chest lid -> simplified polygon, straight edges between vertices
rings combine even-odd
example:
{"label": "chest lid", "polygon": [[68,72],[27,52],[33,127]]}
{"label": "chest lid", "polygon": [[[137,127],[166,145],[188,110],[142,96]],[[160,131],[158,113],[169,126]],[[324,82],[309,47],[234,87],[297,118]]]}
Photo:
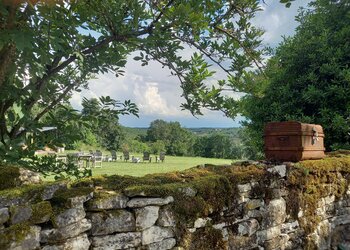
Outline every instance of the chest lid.
{"label": "chest lid", "polygon": [[266,136],[283,135],[308,135],[312,136],[316,133],[317,133],[319,137],[324,137],[322,126],[314,124],[308,124],[295,121],[286,121],[284,122],[273,122],[267,123],[264,130],[264,135]]}

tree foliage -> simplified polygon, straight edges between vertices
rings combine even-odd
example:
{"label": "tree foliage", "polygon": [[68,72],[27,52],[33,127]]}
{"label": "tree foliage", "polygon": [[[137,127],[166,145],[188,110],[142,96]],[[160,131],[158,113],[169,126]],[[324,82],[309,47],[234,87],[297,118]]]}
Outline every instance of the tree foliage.
{"label": "tree foliage", "polygon": [[268,79],[262,80],[260,75],[255,75],[260,87],[256,92],[252,92],[244,98],[244,115],[249,119],[246,123],[248,134],[250,138],[249,142],[252,147],[258,150],[262,150],[262,133],[264,124],[271,121],[295,120],[310,123],[321,124],[325,131],[325,144],[327,149],[350,148],[350,56],[349,38],[350,34],[350,5],[348,0],[335,1],[325,0],[319,0],[311,3],[310,9],[301,10],[297,18],[300,24],[296,31],[295,36],[285,39],[277,49],[275,54],[269,61],[265,73]]}
{"label": "tree foliage", "polygon": [[[139,51],[140,55],[133,58],[146,66],[150,60],[157,61],[178,77],[185,101],[182,107],[190,110],[194,114],[201,114],[201,106],[224,111],[228,115],[234,115],[237,111],[234,100],[221,92],[228,88],[233,91],[241,91],[236,86],[240,83],[247,69],[254,64],[260,68],[259,60],[261,56],[260,45],[260,36],[262,32],[251,24],[250,20],[259,9],[259,0],[229,1],[218,0],[162,1],[117,0],[75,1],[61,0],[63,1],[1,1],[0,9],[0,139],[3,152],[18,149],[18,144],[27,132],[32,132],[37,128],[43,116],[55,107],[68,99],[73,91],[78,91],[87,86],[88,80],[96,74],[112,71],[118,76],[123,74],[127,58],[131,52]],[[210,87],[207,80],[214,75],[210,64],[215,64],[227,74],[227,78],[221,79]],[[197,51],[188,60],[180,55],[185,46],[193,48]],[[34,107],[38,110],[34,115]]]}

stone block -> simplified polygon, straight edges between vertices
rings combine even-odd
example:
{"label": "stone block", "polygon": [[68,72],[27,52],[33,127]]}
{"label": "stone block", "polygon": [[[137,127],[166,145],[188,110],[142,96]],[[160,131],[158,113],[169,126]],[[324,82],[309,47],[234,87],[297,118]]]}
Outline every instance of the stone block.
{"label": "stone block", "polygon": [[117,232],[126,232],[135,231],[136,228],[135,223],[135,219],[132,213],[125,210],[113,210],[103,213],[92,213],[88,215],[91,220],[92,225],[91,234],[95,236],[96,235],[104,235],[111,234]]}
{"label": "stone block", "polygon": [[31,207],[32,211],[32,215],[30,218],[30,222],[34,224],[37,224],[44,223],[50,220],[51,217],[53,212],[52,210],[51,203],[47,201],[43,201],[32,205]]}
{"label": "stone block", "polygon": [[168,228],[161,227],[157,226],[154,226],[147,229],[142,232],[142,243],[143,245],[147,245],[153,243],[162,241],[168,238],[172,238],[174,237],[174,233],[172,229]]}
{"label": "stone block", "polygon": [[178,188],[178,191],[184,195],[188,197],[192,197],[196,196],[197,192],[198,191],[191,187],[180,187],[182,188]]}
{"label": "stone block", "polygon": [[283,223],[281,226],[281,232],[285,234],[288,234],[295,231],[299,228],[299,224],[298,220],[295,220],[295,221],[287,223]]}
{"label": "stone block", "polygon": [[134,198],[130,200],[127,204],[127,207],[135,208],[139,207],[143,207],[153,205],[161,206],[166,205],[173,202],[174,200],[172,196],[169,196],[165,198]]}
{"label": "stone block", "polygon": [[237,186],[239,193],[246,193],[251,191],[252,187],[253,186],[249,183],[245,184],[238,184]]}
{"label": "stone block", "polygon": [[286,217],[286,203],[284,199],[280,198],[281,199],[277,199],[271,200],[266,209],[266,211],[267,211],[263,220],[263,226],[267,227],[271,227],[282,224],[285,221]]}
{"label": "stone block", "polygon": [[248,201],[247,201],[245,205],[245,209],[247,210],[251,210],[256,209],[260,207],[264,206],[264,204],[265,204],[263,200],[259,199],[253,199]]}
{"label": "stone block", "polygon": [[286,175],[287,169],[286,165],[276,165],[276,166],[269,168],[266,170],[272,173],[278,174],[281,178],[284,178]]}
{"label": "stone block", "polygon": [[170,208],[168,206],[164,206],[166,207],[161,208],[159,212],[159,217],[157,223],[157,225],[165,227],[172,227],[176,225],[176,223],[174,215]]}
{"label": "stone block", "polygon": [[255,219],[251,219],[246,221],[245,221],[238,224],[238,235],[242,236],[245,235],[250,236],[254,234],[259,228],[259,222]]}
{"label": "stone block", "polygon": [[0,211],[0,225],[6,222],[7,222],[10,217],[9,211],[8,208],[1,208]]}
{"label": "stone block", "polygon": [[10,223],[12,224],[16,224],[28,221],[29,219],[32,215],[32,210],[30,206],[28,205],[24,205],[26,206],[14,206],[10,207]]}
{"label": "stone block", "polygon": [[88,250],[91,244],[88,238],[87,234],[83,234],[76,237],[68,239],[62,244],[56,245],[47,245],[42,248],[42,250]]}
{"label": "stone block", "polygon": [[155,224],[158,218],[159,210],[159,206],[146,206],[146,207],[135,209],[136,222],[136,226],[137,230],[143,230],[147,228],[149,228]]}
{"label": "stone block", "polygon": [[208,217],[206,218],[197,218],[194,223],[194,228],[201,228],[206,226],[208,222],[210,222],[212,219]]}
{"label": "stone block", "polygon": [[82,220],[64,227],[49,229],[43,229],[40,234],[41,240],[39,240],[43,243],[54,243],[61,242],[66,239],[75,237],[82,233],[87,231],[91,229],[91,223],[90,221],[86,219],[82,219]]}
{"label": "stone block", "polygon": [[94,250],[117,249],[126,249],[130,248],[139,247],[141,244],[141,233],[139,232],[131,232],[127,233],[120,233],[113,235],[102,236],[98,236],[92,237],[92,244],[91,249]]}
{"label": "stone block", "polygon": [[176,244],[176,240],[174,238],[170,238],[162,241],[150,244],[145,246],[145,249],[148,250],[165,250],[172,249]]}
{"label": "stone block", "polygon": [[29,226],[25,224],[17,224],[4,229],[0,234],[0,249],[27,250],[38,249],[40,246],[40,227],[36,226]]}
{"label": "stone block", "polygon": [[84,217],[85,219],[85,211],[83,207],[79,207],[77,208],[72,208],[65,210],[62,212],[54,215],[52,219],[53,224],[56,228],[63,227],[67,226],[67,225],[75,223],[82,220]]}
{"label": "stone block", "polygon": [[99,193],[95,198],[89,201],[88,200],[87,206],[89,211],[97,211],[115,209],[119,209],[126,208],[127,203],[129,199],[124,195],[113,191],[109,191],[107,192]]}
{"label": "stone block", "polygon": [[45,186],[45,187],[41,195],[42,200],[48,200],[52,199],[56,191],[60,190],[67,189],[67,183],[56,183],[49,185]]}
{"label": "stone block", "polygon": [[281,226],[274,226],[276,227],[272,227],[265,230],[257,231],[257,234],[256,232],[258,243],[262,243],[268,240],[270,240],[279,236],[281,232]]}

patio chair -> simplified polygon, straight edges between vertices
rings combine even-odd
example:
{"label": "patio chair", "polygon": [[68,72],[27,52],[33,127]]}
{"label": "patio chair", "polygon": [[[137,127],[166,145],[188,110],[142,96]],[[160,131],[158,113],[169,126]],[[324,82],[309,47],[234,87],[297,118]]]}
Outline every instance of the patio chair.
{"label": "patio chair", "polygon": [[143,158],[142,158],[144,163],[144,161],[147,161],[151,162],[152,157],[151,157],[149,152],[144,152],[143,154]]}
{"label": "patio chair", "polygon": [[97,151],[97,149],[95,155],[94,153],[93,162],[93,166],[96,167],[102,167],[102,163],[103,159],[102,153],[101,151]]}
{"label": "patio chair", "polygon": [[128,151],[123,151],[124,161],[128,161],[130,159],[130,155]]}
{"label": "patio chair", "polygon": [[110,153],[111,153],[111,157],[112,161],[117,161],[117,154],[115,150],[111,150]]}
{"label": "patio chair", "polygon": [[164,162],[165,158],[165,152],[160,152],[159,158],[157,155],[156,160],[156,162],[160,162],[158,161]]}

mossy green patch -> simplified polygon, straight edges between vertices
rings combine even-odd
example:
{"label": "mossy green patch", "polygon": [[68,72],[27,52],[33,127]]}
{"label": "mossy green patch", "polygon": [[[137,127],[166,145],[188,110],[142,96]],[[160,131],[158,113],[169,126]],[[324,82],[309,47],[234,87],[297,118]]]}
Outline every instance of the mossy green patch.
{"label": "mossy green patch", "polygon": [[77,187],[65,189],[61,189],[57,191],[54,195],[52,199],[52,204],[56,206],[69,207],[72,205],[70,199],[72,198],[86,196],[93,192],[94,190],[95,189],[91,187],[87,187],[81,186],[83,187]]}
{"label": "mossy green patch", "polygon": [[[322,217],[316,213],[320,201],[325,197],[333,195],[337,198],[335,199],[341,198],[349,187],[350,179],[350,156],[342,154],[342,157],[329,157],[319,160],[309,160],[298,163],[290,172],[288,176],[289,193],[289,197],[287,197],[287,212],[291,214],[296,220],[300,208],[303,212],[303,218],[299,219],[301,227],[305,230],[306,234],[310,234],[314,232],[319,224],[322,220]],[[311,238],[307,238],[306,245],[312,245]]]}
{"label": "mossy green patch", "polygon": [[25,238],[31,231],[30,225],[26,223],[22,223],[20,224],[16,224],[4,229],[4,230],[0,232],[0,249],[10,249],[12,243],[15,242],[20,242],[24,240]]}
{"label": "mossy green patch", "polygon": [[227,245],[223,239],[221,231],[217,229],[215,229],[211,227],[204,227],[206,228],[197,229],[193,234],[191,238],[191,240],[189,244],[188,249],[193,250],[201,250],[214,249],[218,250],[223,249],[227,249]]}
{"label": "mossy green patch", "polygon": [[20,183],[19,176],[20,176],[19,167],[7,164],[1,163],[0,168],[0,190],[8,189],[9,188],[13,188],[19,186],[21,182]]}
{"label": "mossy green patch", "polygon": [[49,201],[42,201],[31,206],[32,210],[32,215],[30,219],[30,222],[34,224],[42,223],[47,221],[51,218],[53,211],[51,204]]}

